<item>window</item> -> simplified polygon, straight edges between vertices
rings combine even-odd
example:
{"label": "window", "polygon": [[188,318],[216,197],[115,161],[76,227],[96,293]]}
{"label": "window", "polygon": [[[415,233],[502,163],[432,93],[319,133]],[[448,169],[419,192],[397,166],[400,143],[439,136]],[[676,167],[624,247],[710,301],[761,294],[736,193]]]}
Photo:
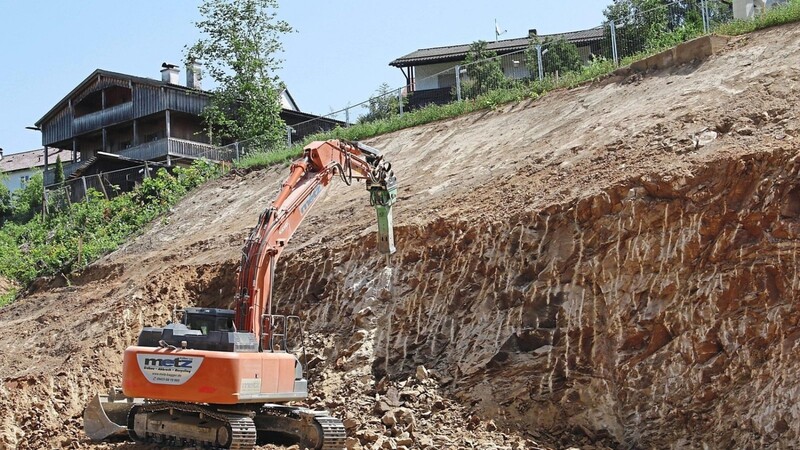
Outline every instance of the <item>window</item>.
{"label": "window", "polygon": [[22,175],[24,176],[20,176],[20,181],[22,186],[25,186],[28,182],[30,180],[30,176],[28,175]]}

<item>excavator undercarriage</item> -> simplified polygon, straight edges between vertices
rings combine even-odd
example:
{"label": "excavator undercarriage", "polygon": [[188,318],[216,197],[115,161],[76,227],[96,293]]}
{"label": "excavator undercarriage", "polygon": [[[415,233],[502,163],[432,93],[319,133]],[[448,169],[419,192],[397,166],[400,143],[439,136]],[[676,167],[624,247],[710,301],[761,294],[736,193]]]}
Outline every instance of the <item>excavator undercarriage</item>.
{"label": "excavator undercarriage", "polygon": [[84,422],[95,426],[87,426],[86,431],[90,438],[96,441],[129,438],[138,442],[174,446],[192,446],[202,448],[218,448],[244,450],[269,443],[290,445],[297,444],[304,448],[328,450],[341,449],[345,446],[346,434],[341,420],[331,416],[325,411],[317,411],[300,407],[272,404],[261,405],[257,408],[237,407],[216,407],[188,403],[168,402],[149,402],[106,395],[97,395],[84,412]]}

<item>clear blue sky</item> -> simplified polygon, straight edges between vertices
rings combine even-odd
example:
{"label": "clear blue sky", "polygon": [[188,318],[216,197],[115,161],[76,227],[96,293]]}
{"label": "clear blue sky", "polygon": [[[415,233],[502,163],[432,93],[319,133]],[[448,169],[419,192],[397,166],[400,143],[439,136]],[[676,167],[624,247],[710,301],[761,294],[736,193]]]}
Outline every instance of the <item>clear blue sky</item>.
{"label": "clear blue sky", "polygon": [[[285,0],[280,2],[279,17],[289,22],[297,32],[284,37],[283,69],[278,73],[303,111],[324,114],[366,100],[383,81],[397,88],[405,83],[400,69],[388,66],[390,61],[420,48],[469,43],[479,39],[494,40],[494,19],[507,31],[500,39],[524,37],[531,27],[545,34],[590,28],[601,24],[603,10],[612,0],[570,0],[566,1],[520,0],[499,1],[463,0],[459,2],[407,0],[400,2],[382,2],[374,0]],[[0,0],[0,145],[7,154],[41,148],[40,132],[26,130],[96,68],[159,79],[161,62],[182,63],[183,47],[196,41],[199,35],[193,24],[199,17],[197,7],[199,0],[144,0],[134,1],[92,0]]]}

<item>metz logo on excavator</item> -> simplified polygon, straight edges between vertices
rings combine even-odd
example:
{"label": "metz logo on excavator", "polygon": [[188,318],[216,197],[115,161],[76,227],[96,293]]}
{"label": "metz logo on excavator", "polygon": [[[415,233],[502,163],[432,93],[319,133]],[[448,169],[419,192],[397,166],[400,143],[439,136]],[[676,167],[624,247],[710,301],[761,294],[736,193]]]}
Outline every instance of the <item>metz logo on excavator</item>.
{"label": "metz logo on excavator", "polygon": [[183,384],[193,376],[203,362],[204,357],[176,357],[171,355],[137,354],[138,364],[145,378],[151,383],[160,384],[179,385]]}
{"label": "metz logo on excavator", "polygon": [[143,365],[148,366],[170,367],[191,368],[192,366],[193,360],[188,358],[175,358],[174,360],[170,359],[150,358],[146,358]]}

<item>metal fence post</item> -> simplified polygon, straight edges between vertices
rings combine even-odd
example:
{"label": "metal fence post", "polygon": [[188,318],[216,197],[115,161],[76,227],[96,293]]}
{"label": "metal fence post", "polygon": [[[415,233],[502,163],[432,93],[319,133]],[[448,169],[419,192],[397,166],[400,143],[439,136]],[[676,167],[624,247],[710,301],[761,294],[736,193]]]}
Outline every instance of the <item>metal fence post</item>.
{"label": "metal fence post", "polygon": [[538,68],[538,72],[539,80],[542,81],[544,77],[543,60],[542,44],[537,44],[536,46],[537,56]]}
{"label": "metal fence post", "polygon": [[345,109],[345,127],[349,127],[350,123],[349,106]]}
{"label": "metal fence post", "polygon": [[707,34],[709,33],[710,25],[710,19],[707,0],[701,0],[700,4],[701,6],[702,17],[703,19],[704,33]]}
{"label": "metal fence post", "polygon": [[399,110],[399,114],[402,118],[403,114],[403,104],[402,93],[402,89],[398,89],[398,98]]}
{"label": "metal fence post", "polygon": [[610,30],[612,50],[612,57],[614,65],[617,66],[619,65],[619,59],[617,46],[616,35],[616,26],[613,20],[609,24]]}
{"label": "metal fence post", "polygon": [[81,177],[82,182],[84,191],[84,198],[87,203],[89,200],[88,191],[88,187],[87,185],[85,176],[83,177]]}
{"label": "metal fence post", "polygon": [[457,101],[461,101],[462,97],[461,96],[461,81],[460,74],[461,66],[457,64],[454,68],[455,72],[456,89],[456,93]]}
{"label": "metal fence post", "polygon": [[238,162],[240,158],[240,154],[239,143],[238,141],[236,142],[235,143],[236,161]]}

